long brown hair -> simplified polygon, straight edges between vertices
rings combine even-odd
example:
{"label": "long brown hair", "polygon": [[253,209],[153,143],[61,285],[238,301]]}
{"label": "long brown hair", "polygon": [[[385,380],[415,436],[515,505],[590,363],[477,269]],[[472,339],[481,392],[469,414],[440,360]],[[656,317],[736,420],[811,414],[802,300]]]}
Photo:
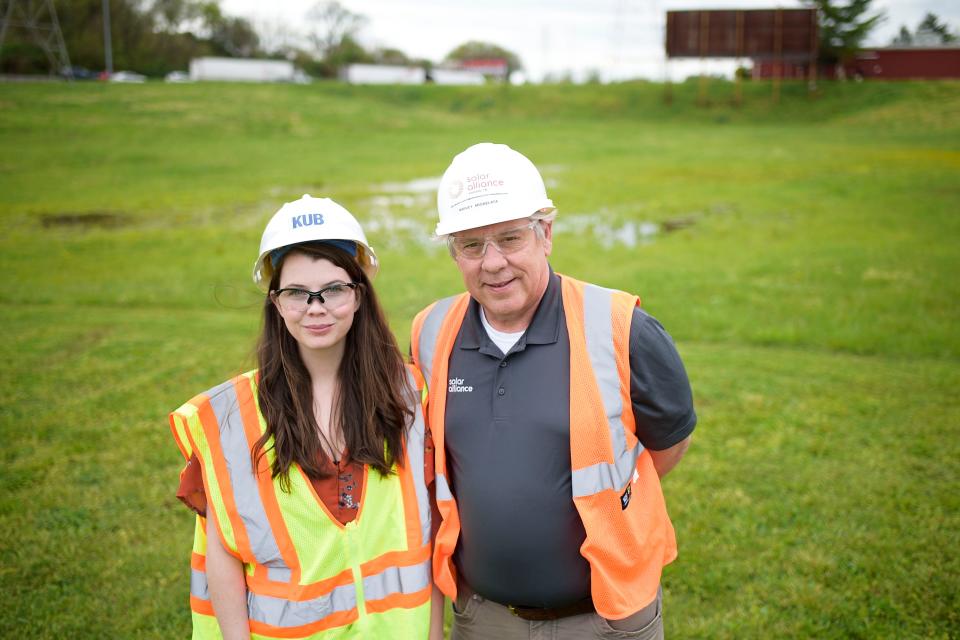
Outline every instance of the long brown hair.
{"label": "long brown hair", "polygon": [[[303,253],[316,260],[325,259],[346,271],[352,281],[360,285],[354,290],[360,304],[346,338],[344,353],[338,371],[338,392],[333,401],[331,422],[341,427],[350,459],[373,467],[382,475],[388,475],[394,463],[403,463],[403,433],[413,416],[413,392],[408,383],[402,355],[389,328],[373,287],[355,259],[343,250],[326,243],[304,243],[292,248],[276,265],[269,285],[271,291],[278,288],[283,260],[293,253]],[[311,479],[332,476],[328,457],[323,450],[313,409],[313,396],[310,376],[300,356],[298,344],[287,329],[268,293],[263,304],[263,325],[257,348],[259,368],[258,396],[259,406],[266,423],[266,431],[253,447],[252,454],[255,470],[272,437],[275,457],[271,467],[272,478],[280,477],[281,488],[289,492],[289,468],[296,462]]]}

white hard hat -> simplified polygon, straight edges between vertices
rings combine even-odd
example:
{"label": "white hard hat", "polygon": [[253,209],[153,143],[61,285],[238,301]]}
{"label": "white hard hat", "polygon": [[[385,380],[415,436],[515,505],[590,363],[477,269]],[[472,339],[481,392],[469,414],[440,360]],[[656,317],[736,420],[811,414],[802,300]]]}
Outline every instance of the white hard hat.
{"label": "white hard hat", "polygon": [[362,227],[350,212],[329,198],[315,198],[305,194],[301,199],[284,204],[274,215],[266,226],[261,239],[259,254],[253,270],[253,280],[263,290],[267,290],[274,269],[269,253],[283,247],[311,241],[338,240],[352,241],[356,246],[356,259],[369,279],[373,280],[378,270],[378,263],[375,253],[368,243]]}
{"label": "white hard hat", "polygon": [[539,172],[528,158],[506,145],[489,143],[479,143],[468,148],[455,157],[441,179],[437,198],[439,221],[436,227],[436,235],[441,236],[464,230],[531,216],[538,211],[549,212],[555,210],[552,201],[547,197],[544,182]]}

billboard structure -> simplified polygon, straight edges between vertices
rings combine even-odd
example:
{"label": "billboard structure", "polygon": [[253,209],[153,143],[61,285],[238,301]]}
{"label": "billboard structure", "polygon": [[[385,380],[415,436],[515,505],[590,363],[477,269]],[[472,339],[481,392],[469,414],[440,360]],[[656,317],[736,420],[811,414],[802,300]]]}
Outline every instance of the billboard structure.
{"label": "billboard structure", "polygon": [[[818,44],[818,22],[816,9],[719,10],[668,11],[666,27],[666,58],[751,58],[755,60],[772,62],[776,70],[785,62],[808,62],[811,74],[815,73]],[[779,73],[774,73],[774,80],[779,80]],[[775,92],[779,84],[775,82]]]}

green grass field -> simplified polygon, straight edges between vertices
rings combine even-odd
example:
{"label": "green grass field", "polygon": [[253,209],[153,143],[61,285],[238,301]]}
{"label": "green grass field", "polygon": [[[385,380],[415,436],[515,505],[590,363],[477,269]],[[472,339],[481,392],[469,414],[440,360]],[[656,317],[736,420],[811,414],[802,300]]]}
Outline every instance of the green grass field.
{"label": "green grass field", "polygon": [[676,339],[693,384],[700,422],[690,453],[664,484],[681,552],[664,576],[666,632],[672,638],[960,638],[960,331],[960,83],[825,84],[813,98],[800,85],[785,85],[779,105],[771,102],[769,85],[747,83],[743,107],[731,107],[732,85],[713,83],[710,106],[696,107],[696,83],[675,85],[668,105],[661,85],[445,88],[354,88],[340,85],[78,85],[0,85],[0,266],[8,279],[0,291],[4,338],[0,344],[0,425],[5,442],[0,469],[0,587],[5,603],[0,638],[188,638],[188,585],[192,517],[174,497],[181,462],[165,416],[189,397],[252,365],[259,299],[249,277],[263,226],[280,204],[307,192],[334,197],[361,218],[384,266],[377,286],[403,349],[412,315],[431,300],[460,290],[459,276],[443,249],[424,240],[434,225],[428,178],[437,178],[455,153],[478,140],[506,141],[540,165],[559,209],[553,266],[562,273],[638,293]]}

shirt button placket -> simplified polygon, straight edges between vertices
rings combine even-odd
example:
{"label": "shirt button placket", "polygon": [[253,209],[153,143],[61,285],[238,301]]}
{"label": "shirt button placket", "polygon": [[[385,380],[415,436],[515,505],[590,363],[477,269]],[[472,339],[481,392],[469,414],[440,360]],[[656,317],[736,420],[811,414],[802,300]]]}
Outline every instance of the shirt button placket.
{"label": "shirt button placket", "polygon": [[[498,387],[497,390],[497,397],[503,397],[506,392],[504,386],[502,386],[502,377],[504,372],[498,370],[496,375]],[[498,369],[504,369],[507,365],[507,359],[503,358],[499,363]]]}

